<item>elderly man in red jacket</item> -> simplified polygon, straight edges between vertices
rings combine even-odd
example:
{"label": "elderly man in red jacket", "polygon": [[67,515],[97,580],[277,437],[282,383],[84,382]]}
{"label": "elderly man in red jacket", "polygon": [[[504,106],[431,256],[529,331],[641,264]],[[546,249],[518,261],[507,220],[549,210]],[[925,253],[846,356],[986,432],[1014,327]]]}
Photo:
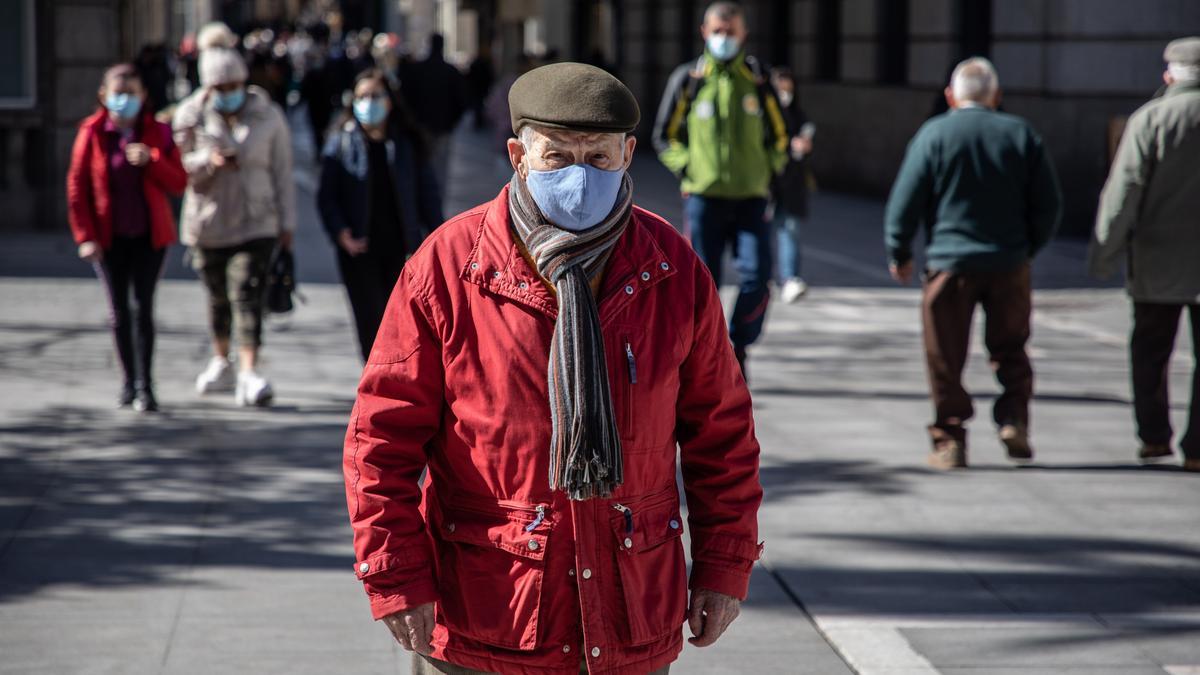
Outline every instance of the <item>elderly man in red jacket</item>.
{"label": "elderly man in red jacket", "polygon": [[[513,138],[507,144],[515,175],[494,200],[447,221],[414,255],[400,277],[364,373],[346,439],[344,467],[357,561],[375,619],[383,619],[404,648],[413,650],[416,673],[664,673],[682,650],[682,624],[688,622],[696,646],[712,645],[737,615],[760,549],[756,514],[762,498],[750,398],[735,358],[712,277],[685,240],[663,219],[632,205],[631,161],[640,113],[630,90],[601,69],[563,62],[526,73],[510,90]],[[686,495],[693,564],[689,581],[685,565],[676,463]]]}

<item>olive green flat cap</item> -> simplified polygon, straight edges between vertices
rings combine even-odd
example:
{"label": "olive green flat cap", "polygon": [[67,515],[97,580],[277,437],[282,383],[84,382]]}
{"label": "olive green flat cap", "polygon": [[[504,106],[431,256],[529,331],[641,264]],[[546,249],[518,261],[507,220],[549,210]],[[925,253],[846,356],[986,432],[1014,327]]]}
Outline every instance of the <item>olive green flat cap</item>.
{"label": "olive green flat cap", "polygon": [[508,96],[513,133],[518,133],[521,127],[527,124],[555,128],[594,132],[627,133],[632,131],[640,121],[640,109],[631,91],[618,79],[602,69],[581,63],[564,62],[547,65],[531,70],[517,79],[512,86]]}
{"label": "olive green flat cap", "polygon": [[1187,65],[1200,65],[1200,37],[1187,37],[1171,41],[1167,46],[1164,52],[1164,61],[1171,63],[1177,63]]}

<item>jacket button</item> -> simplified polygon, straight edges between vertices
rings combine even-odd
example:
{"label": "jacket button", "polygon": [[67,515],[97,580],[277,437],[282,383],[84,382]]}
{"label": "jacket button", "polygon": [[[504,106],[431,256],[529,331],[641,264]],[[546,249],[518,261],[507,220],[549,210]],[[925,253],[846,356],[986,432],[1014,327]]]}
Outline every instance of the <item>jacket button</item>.
{"label": "jacket button", "polygon": [[503,275],[500,271],[496,271],[494,272],[493,273],[493,278],[498,279]]}
{"label": "jacket button", "polygon": [[594,657],[599,657],[601,651],[599,647],[593,647],[591,651],[591,656]]}
{"label": "jacket button", "polygon": [[529,550],[534,551],[539,550],[539,543],[535,540],[530,540],[527,545]]}
{"label": "jacket button", "polygon": [[586,579],[590,579],[592,576],[592,572],[589,568],[585,568],[582,573],[583,578]]}
{"label": "jacket button", "polygon": [[470,267],[472,270],[476,270],[479,268],[479,264],[476,262],[472,262],[474,263],[471,263]]}
{"label": "jacket button", "polygon": [[520,289],[524,290],[528,288],[528,284],[526,282],[522,281],[518,285]]}
{"label": "jacket button", "polygon": [[570,653],[571,649],[570,645],[563,645],[562,651],[565,653]]}
{"label": "jacket button", "polygon": [[625,291],[628,295],[632,295],[634,291],[633,287],[630,285],[625,286]]}
{"label": "jacket button", "polygon": [[572,577],[576,576],[576,573],[574,569],[573,568],[568,571],[569,576]]}
{"label": "jacket button", "polygon": [[631,549],[633,545],[632,539],[627,537],[628,538],[625,538],[623,543],[626,548]]}
{"label": "jacket button", "polygon": [[679,521],[674,519],[672,519],[669,523],[669,527],[672,529],[679,529],[680,525]]}
{"label": "jacket button", "polygon": [[641,275],[642,280],[645,281],[649,281],[651,277],[650,273],[648,272],[643,272]]}
{"label": "jacket button", "polygon": [[665,271],[669,269],[669,267],[668,263],[664,262],[660,263],[660,268]]}
{"label": "jacket button", "polygon": [[370,565],[366,562],[362,562],[359,566],[359,572],[365,574],[370,570]]}
{"label": "jacket button", "polygon": [[449,523],[446,527],[447,531],[452,533],[456,530],[456,525],[453,523]]}

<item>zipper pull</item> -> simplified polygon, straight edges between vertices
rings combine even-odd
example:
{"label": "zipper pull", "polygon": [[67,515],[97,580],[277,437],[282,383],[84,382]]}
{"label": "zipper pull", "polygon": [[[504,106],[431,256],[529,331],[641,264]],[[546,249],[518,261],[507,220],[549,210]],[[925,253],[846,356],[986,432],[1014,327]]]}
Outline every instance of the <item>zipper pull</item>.
{"label": "zipper pull", "polygon": [[637,384],[637,373],[635,357],[630,343],[626,340],[625,345],[625,351],[628,363],[631,384]]}
{"label": "zipper pull", "polygon": [[613,505],[614,509],[620,512],[624,515],[625,523],[625,528],[626,534],[631,534],[633,531],[633,513],[630,508],[618,503]]}
{"label": "zipper pull", "polygon": [[534,521],[533,521],[524,528],[526,532],[531,532],[543,522],[545,518],[545,505],[537,505],[536,510],[537,515]]}

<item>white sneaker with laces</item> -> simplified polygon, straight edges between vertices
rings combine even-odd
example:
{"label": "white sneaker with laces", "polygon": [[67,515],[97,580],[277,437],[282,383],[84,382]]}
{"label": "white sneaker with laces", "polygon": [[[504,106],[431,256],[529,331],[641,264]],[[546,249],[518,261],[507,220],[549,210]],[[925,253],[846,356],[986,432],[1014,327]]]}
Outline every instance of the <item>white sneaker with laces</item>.
{"label": "white sneaker with laces", "polygon": [[793,304],[805,296],[808,290],[806,282],[801,278],[797,277],[793,277],[784,282],[781,292],[781,299],[784,303]]}
{"label": "white sneaker with laces", "polygon": [[273,390],[268,380],[253,370],[239,372],[237,376],[237,387],[234,398],[239,406],[268,406],[273,398]]}
{"label": "white sneaker with laces", "polygon": [[235,379],[232,365],[228,359],[218,356],[213,356],[210,360],[204,371],[197,376],[195,386],[197,393],[202,395],[215,392],[229,391],[233,390]]}

